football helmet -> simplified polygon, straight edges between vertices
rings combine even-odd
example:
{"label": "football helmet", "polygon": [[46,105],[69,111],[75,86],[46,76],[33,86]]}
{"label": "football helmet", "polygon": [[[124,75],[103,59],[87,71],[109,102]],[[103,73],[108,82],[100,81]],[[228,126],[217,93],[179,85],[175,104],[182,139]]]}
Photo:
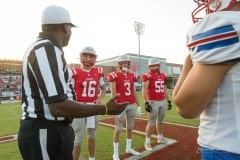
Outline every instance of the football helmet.
{"label": "football helmet", "polygon": [[227,11],[231,9],[234,5],[235,3],[240,1],[240,0],[195,0],[193,1],[197,4],[197,8],[192,12],[192,19],[194,23],[195,23],[202,19],[203,16],[210,13],[218,11]]}
{"label": "football helmet", "polygon": [[[96,62],[97,56],[96,52],[92,47],[86,46],[88,47],[84,47],[80,53],[80,59],[81,63],[85,66],[90,67],[95,65],[95,60]],[[84,58],[83,54],[84,55],[86,55],[95,56],[92,58]]]}
{"label": "football helmet", "polygon": [[[126,54],[122,54],[124,55],[120,55],[117,60],[119,67],[119,69],[123,71],[128,72],[131,67],[131,61],[130,57]],[[127,62],[127,65],[123,63]]]}
{"label": "football helmet", "polygon": [[156,58],[151,58],[153,59],[149,59],[148,64],[148,65],[150,72],[151,72],[155,73],[160,72],[160,60]]}

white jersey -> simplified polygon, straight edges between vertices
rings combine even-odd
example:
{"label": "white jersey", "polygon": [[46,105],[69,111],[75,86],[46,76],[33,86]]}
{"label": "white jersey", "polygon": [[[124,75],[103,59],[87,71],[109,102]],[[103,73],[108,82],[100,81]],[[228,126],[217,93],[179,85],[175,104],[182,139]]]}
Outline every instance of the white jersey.
{"label": "white jersey", "polygon": [[[223,150],[234,153],[240,154],[240,62],[237,62],[228,72],[225,76],[216,94],[211,102],[200,116],[200,121],[198,142],[200,146],[214,149]],[[240,45],[239,41],[240,27],[240,12],[224,11],[216,12],[208,15],[203,19],[192,27],[188,34],[188,40],[187,44],[190,50],[193,63],[198,63],[213,64],[230,61],[231,60],[236,60],[240,58]]]}

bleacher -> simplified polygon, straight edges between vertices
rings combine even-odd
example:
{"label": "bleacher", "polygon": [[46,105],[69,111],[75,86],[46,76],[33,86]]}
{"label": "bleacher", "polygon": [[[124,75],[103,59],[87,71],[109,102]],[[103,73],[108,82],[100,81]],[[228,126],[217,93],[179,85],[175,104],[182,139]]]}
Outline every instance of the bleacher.
{"label": "bleacher", "polygon": [[3,100],[5,99],[9,100],[12,96],[15,99],[20,99],[21,97],[21,61],[9,60],[0,60],[0,95]]}

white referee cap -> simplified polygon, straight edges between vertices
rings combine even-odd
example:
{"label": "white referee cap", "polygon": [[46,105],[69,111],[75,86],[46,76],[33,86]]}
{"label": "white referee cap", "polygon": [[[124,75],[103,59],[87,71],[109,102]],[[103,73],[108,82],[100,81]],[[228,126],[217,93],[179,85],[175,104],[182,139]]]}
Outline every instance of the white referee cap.
{"label": "white referee cap", "polygon": [[43,10],[41,18],[41,23],[44,24],[69,24],[73,27],[77,27],[73,24],[72,24],[70,16],[67,10],[59,6],[53,5],[51,5],[47,7]]}

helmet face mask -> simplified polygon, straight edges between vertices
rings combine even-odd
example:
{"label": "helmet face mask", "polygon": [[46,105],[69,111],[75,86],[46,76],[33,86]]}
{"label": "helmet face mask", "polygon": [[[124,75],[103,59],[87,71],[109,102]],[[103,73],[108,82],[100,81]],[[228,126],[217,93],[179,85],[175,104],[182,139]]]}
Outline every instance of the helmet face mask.
{"label": "helmet face mask", "polygon": [[131,60],[129,56],[125,54],[124,55],[120,55],[117,60],[119,69],[123,72],[128,72],[130,70],[131,66]]}
{"label": "helmet face mask", "polygon": [[150,65],[149,68],[150,72],[153,73],[159,73],[160,71],[160,64],[158,65]]}
{"label": "helmet face mask", "polygon": [[131,61],[120,61],[122,62],[118,62],[119,69],[123,72],[129,72],[129,71],[131,67],[130,68],[131,64]]}
{"label": "helmet face mask", "polygon": [[194,1],[197,5],[197,6],[192,13],[192,19],[194,23],[199,22],[197,21],[201,20],[204,15],[209,14],[213,12],[222,11],[227,11],[231,9],[238,0],[194,0]]}

